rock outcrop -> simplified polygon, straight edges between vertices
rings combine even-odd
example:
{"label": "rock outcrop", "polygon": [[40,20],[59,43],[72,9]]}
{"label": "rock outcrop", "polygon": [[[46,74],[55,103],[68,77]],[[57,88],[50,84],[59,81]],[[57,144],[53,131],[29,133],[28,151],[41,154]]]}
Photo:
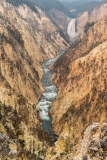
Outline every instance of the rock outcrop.
{"label": "rock outcrop", "polygon": [[86,25],[89,21],[89,13],[88,12],[84,12],[82,15],[77,18],[77,24],[76,29],[77,27],[77,32],[80,33],[83,31],[84,31],[85,24]]}
{"label": "rock outcrop", "polygon": [[[66,35],[67,33],[67,28],[68,24],[71,19],[71,18],[68,17],[65,13],[60,11],[56,9],[52,9],[49,11],[49,15],[51,19],[62,31],[62,33]],[[66,36],[65,37],[66,39]]]}
{"label": "rock outcrop", "polygon": [[78,153],[79,152],[77,156],[76,156],[71,160],[93,160],[91,159],[98,160],[106,160],[107,158],[107,123],[94,123],[88,127],[84,133],[83,139],[81,143],[81,147],[78,149]]}
{"label": "rock outcrop", "polygon": [[72,151],[70,152],[68,152],[69,146],[70,146],[68,137],[67,133],[64,137],[64,135],[62,135],[62,140],[65,140],[69,143],[65,146],[66,148],[64,152],[61,152],[61,148],[62,149],[60,146],[60,150],[57,145],[55,148],[50,148],[47,155],[47,160],[51,159],[52,160],[57,160],[55,159],[62,160],[106,160],[107,158],[107,123],[95,123],[94,121],[94,123],[87,127],[84,133],[83,134],[83,138],[81,142],[80,141],[80,145],[77,150],[75,154],[77,155],[73,157],[71,156],[73,155]]}
{"label": "rock outcrop", "polygon": [[105,16],[107,15],[107,3],[100,5],[94,8],[92,12],[90,13],[87,12],[87,11],[82,14],[82,15],[77,18],[77,29],[78,33],[82,33],[80,32],[84,31],[84,28],[88,22],[89,23],[95,22],[101,19]]}

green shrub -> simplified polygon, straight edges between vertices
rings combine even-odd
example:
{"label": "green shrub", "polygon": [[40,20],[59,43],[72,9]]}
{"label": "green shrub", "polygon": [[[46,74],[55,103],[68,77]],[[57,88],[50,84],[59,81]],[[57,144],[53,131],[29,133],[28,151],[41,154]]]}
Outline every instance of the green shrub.
{"label": "green shrub", "polygon": [[85,25],[84,30],[85,34],[89,29],[90,27],[94,26],[95,22],[91,22],[90,24],[89,22]]}

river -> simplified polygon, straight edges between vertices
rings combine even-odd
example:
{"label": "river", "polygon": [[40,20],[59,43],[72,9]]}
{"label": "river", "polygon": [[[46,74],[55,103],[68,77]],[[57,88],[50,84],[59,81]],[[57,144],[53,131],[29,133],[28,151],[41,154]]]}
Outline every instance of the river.
{"label": "river", "polygon": [[42,83],[44,87],[45,91],[42,95],[40,100],[39,101],[37,105],[39,108],[39,115],[42,120],[42,126],[44,130],[45,131],[46,131],[51,138],[55,141],[57,140],[57,138],[54,134],[52,127],[52,120],[49,114],[50,108],[50,106],[55,99],[57,95],[57,91],[58,93],[56,86],[52,83],[51,79],[52,75],[50,71],[49,66],[50,65],[54,64],[54,63],[61,55],[65,53],[65,51],[60,51],[58,56],[55,58],[48,60],[44,62],[43,63],[42,65],[44,72],[42,79]]}

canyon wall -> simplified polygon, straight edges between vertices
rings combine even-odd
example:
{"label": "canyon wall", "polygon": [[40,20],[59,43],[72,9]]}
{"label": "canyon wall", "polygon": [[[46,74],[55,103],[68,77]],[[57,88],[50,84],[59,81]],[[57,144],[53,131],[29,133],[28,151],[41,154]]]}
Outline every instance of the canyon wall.
{"label": "canyon wall", "polygon": [[[86,136],[82,139],[83,133],[87,126],[91,125],[94,121],[98,122],[97,124],[93,123],[91,131],[90,127],[86,129],[86,134],[95,130],[95,136],[97,129],[100,136],[104,130],[106,133],[106,123],[98,123],[105,121],[107,108],[107,90],[106,92],[107,85],[106,81],[107,77],[107,39],[106,35],[107,31],[107,20],[106,16],[101,20],[94,23],[86,28],[85,33],[82,33],[77,41],[71,45],[69,49],[52,67],[53,76],[52,79],[57,86],[58,90],[58,96],[51,109],[51,116],[52,114],[54,132],[58,135],[58,141],[55,147],[53,147],[53,141],[48,137],[47,133],[43,132],[38,114],[38,109],[36,105],[44,89],[41,83],[43,72],[41,65],[43,61],[58,55],[58,51],[62,50],[66,50],[69,46],[66,39],[66,28],[69,18],[66,14],[55,9],[50,10],[50,16],[35,5],[37,13],[33,12],[28,6],[24,4],[16,7],[2,0],[0,3],[0,159],[3,160],[7,159],[22,160],[20,159],[29,160],[40,160],[49,159],[56,160],[57,158],[64,160],[73,158],[78,159],[79,155],[82,160],[87,154],[87,149],[83,150],[80,145],[84,146],[84,143]],[[101,144],[102,152],[101,158],[104,158],[105,154],[105,146]],[[80,155],[77,149],[82,150],[83,154]],[[91,23],[94,19],[90,20]],[[81,139],[83,143],[80,143]]]}
{"label": "canyon wall", "polygon": [[[56,99],[51,108],[51,115],[53,120],[53,124],[54,132],[59,136],[58,142],[56,146],[56,152],[61,156],[62,154],[69,155],[70,152],[72,157],[76,154],[85,129],[88,126],[94,122],[104,122],[106,118],[107,114],[106,115],[107,109],[106,105],[107,103],[107,85],[106,81],[107,77],[107,35],[106,37],[107,31],[107,19],[106,15],[103,19],[98,21],[90,27],[85,30],[85,33],[82,33],[79,38],[69,49],[64,55],[59,58],[52,68],[53,76],[52,81],[57,85],[58,91],[58,95]],[[105,152],[103,149],[102,151],[104,154]],[[82,160],[82,158],[79,159]]]}
{"label": "canyon wall", "polygon": [[47,59],[57,56],[59,50],[64,50],[68,48],[68,44],[60,34],[57,28],[41,9],[37,7],[38,12],[36,13],[31,10],[27,5],[23,5],[18,7],[13,6],[3,0],[0,3],[0,147],[0,159],[25,159],[44,159],[46,153],[46,149],[54,143],[49,139],[46,133],[42,132],[41,122],[38,115],[38,111],[35,107],[43,91],[43,87],[41,83],[41,79],[43,74],[42,66],[42,62]]}
{"label": "canyon wall", "polygon": [[62,32],[65,36],[66,39],[67,32],[67,28],[68,24],[71,19],[71,18],[68,17],[65,13],[53,8],[53,10],[52,8],[49,12],[49,15],[51,19],[59,28],[60,30],[61,28]]}
{"label": "canyon wall", "polygon": [[[5,1],[1,1],[0,4],[0,14],[1,12],[0,19],[1,23],[0,24],[1,48],[1,68],[0,70],[1,74],[6,80],[9,84],[11,88],[15,90],[15,93],[19,93],[23,95],[27,99],[30,104],[34,104],[37,103],[38,99],[40,96],[43,90],[41,82],[41,78],[43,73],[41,66],[41,63],[45,60],[52,57],[55,57],[60,49],[65,50],[68,46],[67,42],[62,38],[57,30],[57,29],[48,17],[47,18],[44,12],[42,12],[38,7],[38,12],[37,14],[33,12],[30,8],[25,5],[19,7],[15,7],[10,4],[6,3]],[[3,104],[5,100],[5,104],[11,105],[15,105],[15,101],[14,98],[7,96],[7,91],[2,91],[2,87],[1,90],[1,100]]]}
{"label": "canyon wall", "polygon": [[101,19],[105,16],[107,15],[107,4],[103,4],[101,5],[100,5],[94,8],[92,12],[90,13],[87,12],[87,11],[82,14],[82,15],[77,18],[77,30],[80,34],[83,30],[84,32],[84,28],[88,22],[89,23],[95,22]]}

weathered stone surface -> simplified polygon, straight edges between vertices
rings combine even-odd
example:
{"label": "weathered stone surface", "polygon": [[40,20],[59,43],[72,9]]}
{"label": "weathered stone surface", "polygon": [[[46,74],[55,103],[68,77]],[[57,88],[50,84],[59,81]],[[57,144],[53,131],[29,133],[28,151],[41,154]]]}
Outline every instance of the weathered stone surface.
{"label": "weathered stone surface", "polygon": [[[107,147],[106,149],[107,143],[106,145],[107,138],[105,134],[103,137],[101,136],[103,133],[103,127],[105,128],[105,132],[107,132],[107,124],[105,123],[94,123],[88,127],[85,132],[84,135],[81,145],[81,149],[79,150],[79,154],[72,159],[75,160],[79,160],[77,159],[81,160],[85,159],[86,160],[92,160],[90,159],[97,160],[102,160],[107,158]],[[96,128],[97,126],[97,130]]]}
{"label": "weathered stone surface", "polygon": [[[107,143],[106,145],[107,138],[105,134],[104,134],[102,129],[105,128],[105,132],[107,132],[107,123],[96,123],[94,122],[93,124],[87,127],[84,133],[82,141],[81,140],[80,145],[75,152],[74,154],[71,150],[71,152],[67,152],[70,150],[68,150],[67,149],[69,149],[69,140],[65,150],[62,150],[62,149],[58,143],[57,144],[55,147],[56,148],[51,148],[49,151],[48,149],[47,160],[51,159],[52,160],[57,160],[55,159],[62,160],[106,160],[107,158],[107,147],[106,149]],[[77,155],[73,157],[73,154]],[[101,136],[103,133],[103,137]]]}
{"label": "weathered stone surface", "polygon": [[[54,132],[59,136],[58,142],[59,148],[65,153],[66,147],[61,146],[68,146],[67,150],[69,151],[65,154],[71,153],[71,157],[75,154],[78,148],[84,132],[85,128],[94,122],[104,122],[106,118],[107,114],[106,115],[107,107],[106,109],[107,101],[107,85],[106,81],[107,77],[107,39],[106,35],[107,31],[107,17],[102,18],[104,19],[98,21],[84,33],[80,36],[79,40],[75,42],[63,56],[59,58],[59,60],[52,66],[53,76],[52,80],[57,86],[58,90],[58,96],[54,102],[51,108],[51,115],[53,120],[53,124]],[[89,152],[97,152],[99,147],[96,147],[96,142],[93,141]],[[104,149],[106,150],[106,139],[102,139],[102,144]],[[61,137],[66,137],[63,135],[68,135],[69,143],[71,145],[68,145],[68,142]],[[93,129],[97,131],[97,126]],[[85,152],[84,154],[83,156],[85,156]]]}
{"label": "weathered stone surface", "polygon": [[62,31],[66,36],[67,32],[67,28],[68,24],[71,19],[72,18],[70,18],[64,13],[58,10],[53,8],[53,9],[50,10],[49,14],[52,20],[58,27],[62,29]]}
{"label": "weathered stone surface", "polygon": [[43,74],[42,65],[41,65],[44,60],[57,56],[59,50],[65,50],[68,46],[68,44],[60,34],[58,29],[40,8],[37,8],[38,14],[32,11],[28,6],[24,5],[17,7],[12,6],[11,4],[7,3],[3,0],[0,0],[0,134],[0,146],[2,146],[0,152],[1,160],[8,159],[19,159],[30,160],[36,159],[34,160],[44,159],[46,153],[46,149],[54,143],[48,138],[47,133],[43,132],[38,116],[38,113],[35,107],[43,91],[41,80]]}
{"label": "weathered stone surface", "polygon": [[103,4],[101,5],[100,5],[94,8],[92,12],[90,13],[86,12],[88,11],[85,12],[77,18],[77,31],[80,33],[85,30],[84,29],[84,28],[87,23],[90,23],[95,22],[101,19],[105,16],[107,15],[107,4]]}

